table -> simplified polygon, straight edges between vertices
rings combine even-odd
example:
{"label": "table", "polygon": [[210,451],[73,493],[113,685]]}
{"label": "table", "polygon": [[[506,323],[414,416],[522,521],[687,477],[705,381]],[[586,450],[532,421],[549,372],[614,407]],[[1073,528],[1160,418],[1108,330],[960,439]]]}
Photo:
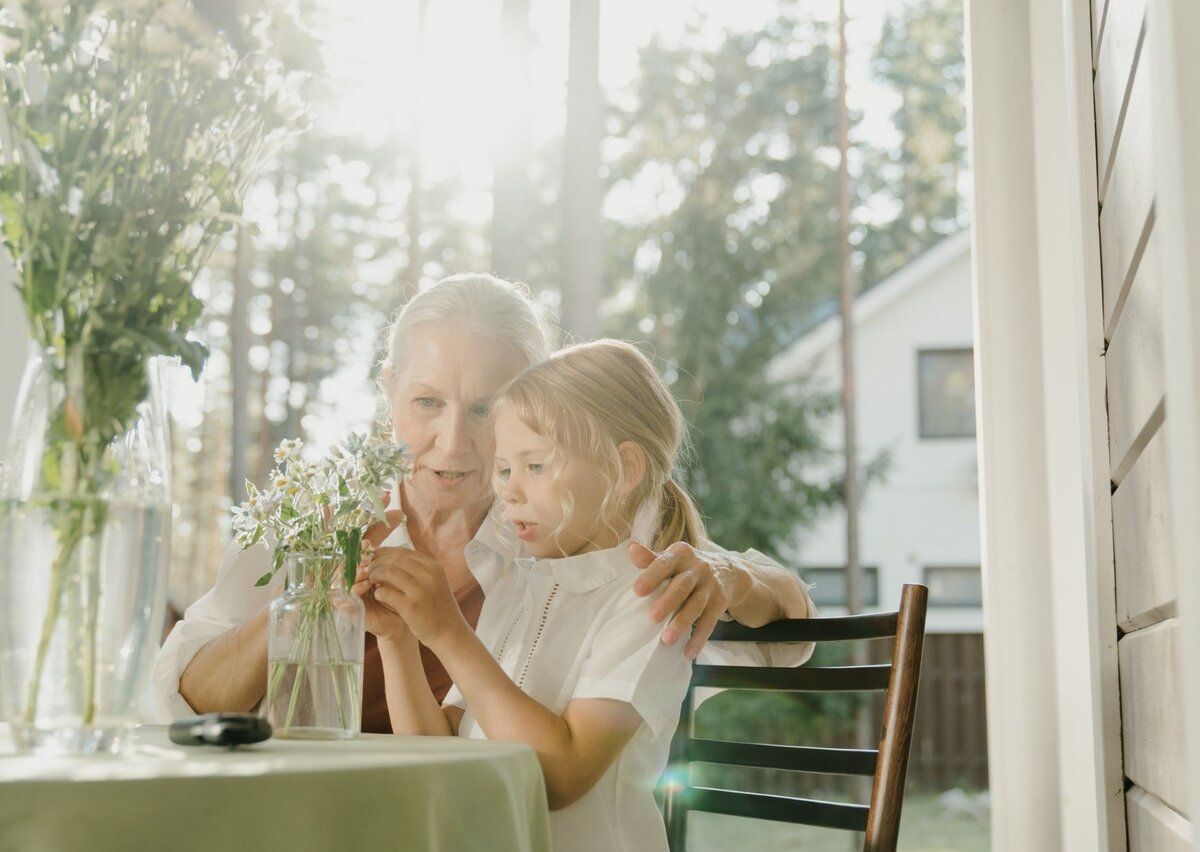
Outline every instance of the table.
{"label": "table", "polygon": [[121,757],[59,758],[15,756],[0,742],[0,852],[178,850],[280,852],[370,852],[374,850],[430,852],[548,852],[550,844],[547,806],[541,770],[533,750],[520,744],[449,738],[366,735],[351,741],[272,741],[233,750],[170,744],[164,726],[141,726],[136,732],[130,754]]}

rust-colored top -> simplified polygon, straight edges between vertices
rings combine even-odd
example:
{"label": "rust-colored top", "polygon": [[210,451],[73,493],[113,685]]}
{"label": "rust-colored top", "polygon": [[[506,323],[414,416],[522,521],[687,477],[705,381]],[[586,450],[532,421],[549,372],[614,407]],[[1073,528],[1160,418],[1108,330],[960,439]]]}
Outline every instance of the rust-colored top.
{"label": "rust-colored top", "polygon": [[[367,733],[391,733],[390,719],[387,708],[381,658],[374,635],[367,633],[363,672],[363,693],[362,732]],[[440,662],[423,644],[420,649],[421,657],[427,679],[437,700],[441,702],[451,686],[451,679]],[[476,627],[484,600],[483,591],[477,582],[472,582],[455,592],[455,597],[466,620],[472,628]]]}

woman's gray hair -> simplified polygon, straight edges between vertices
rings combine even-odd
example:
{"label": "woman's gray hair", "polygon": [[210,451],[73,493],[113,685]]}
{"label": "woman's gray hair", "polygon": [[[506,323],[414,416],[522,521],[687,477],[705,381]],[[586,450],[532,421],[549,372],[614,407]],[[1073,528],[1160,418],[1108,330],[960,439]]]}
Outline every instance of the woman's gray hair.
{"label": "woman's gray hair", "polygon": [[447,277],[415,295],[400,309],[388,331],[386,355],[381,365],[379,384],[386,397],[395,377],[403,373],[408,355],[408,339],[413,329],[423,325],[460,322],[478,335],[502,341],[520,352],[529,366],[545,360],[550,354],[550,328],[543,309],[531,296],[526,285],[504,280],[488,274],[467,273]]}

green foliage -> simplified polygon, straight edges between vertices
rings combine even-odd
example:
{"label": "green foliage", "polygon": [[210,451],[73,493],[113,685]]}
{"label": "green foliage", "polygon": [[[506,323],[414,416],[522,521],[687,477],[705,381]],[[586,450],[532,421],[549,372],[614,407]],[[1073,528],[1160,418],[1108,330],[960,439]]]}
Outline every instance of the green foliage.
{"label": "green foliage", "polygon": [[35,342],[56,354],[50,365],[70,385],[71,404],[59,414],[63,430],[85,456],[95,456],[128,426],[147,389],[145,360],[156,355],[178,356],[198,377],[207,350],[186,336],[203,308],[190,287],[219,235],[229,229],[240,211],[241,194],[277,130],[289,121],[282,70],[257,41],[254,52],[239,53],[224,34],[214,32],[176,0],[147,0],[132,5],[73,2],[59,6],[32,1],[6,8],[2,26],[6,70],[0,124],[0,203],[5,251]]}
{"label": "green foliage", "polygon": [[868,165],[859,195],[867,202],[882,200],[895,214],[864,232],[861,244],[864,280],[869,283],[881,280],[923,250],[966,225],[966,212],[959,190],[959,177],[967,172],[965,133],[966,119],[963,3],[949,0],[905,0],[886,20],[872,63],[872,75],[900,98],[891,120],[900,135],[900,143],[892,149],[867,152]]}
{"label": "green foliage", "polygon": [[[728,547],[785,551],[797,531],[841,499],[841,479],[825,473],[837,467],[836,449],[822,444],[839,401],[802,380],[784,387],[770,377],[770,365],[797,338],[831,312],[839,289],[835,30],[796,2],[782,2],[779,16],[757,32],[729,32],[714,46],[695,25],[676,46],[652,42],[641,54],[642,73],[632,94],[613,109],[614,147],[620,155],[613,166],[610,200],[656,194],[657,210],[628,217],[611,230],[607,261],[613,299],[608,332],[643,340],[656,354],[692,428],[692,451],[680,478],[698,500],[714,539]],[[858,280],[870,286],[964,223],[956,182],[965,165],[961,5],[948,0],[906,3],[889,19],[872,66],[875,77],[901,97],[893,119],[901,141],[894,149],[875,148],[854,129],[859,117],[851,112],[853,232]],[[865,483],[884,475],[887,458],[870,459],[859,473]]]}
{"label": "green foliage", "polygon": [[705,47],[695,33],[676,48],[653,43],[643,51],[635,105],[617,111],[626,152],[616,168],[616,190],[662,185],[665,197],[679,199],[649,222],[628,223],[614,234],[610,270],[628,306],[611,323],[612,332],[644,340],[662,357],[665,374],[692,427],[692,449],[680,479],[699,502],[713,538],[726,547],[782,549],[797,529],[840,498],[837,480],[814,481],[812,469],[830,457],[819,436],[821,424],[833,409],[833,400],[819,393],[785,390],[767,377],[769,364],[794,339],[804,319],[836,287],[836,162],[826,155],[835,144],[833,63],[827,25],[802,14],[796,4],[785,4],[783,15],[761,32],[729,33],[718,47]]}

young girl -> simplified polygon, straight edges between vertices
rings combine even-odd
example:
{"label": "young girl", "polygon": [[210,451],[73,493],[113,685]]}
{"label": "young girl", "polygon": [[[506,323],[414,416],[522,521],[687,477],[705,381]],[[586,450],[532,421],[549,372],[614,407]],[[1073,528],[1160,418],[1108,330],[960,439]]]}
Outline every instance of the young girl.
{"label": "young girl", "polygon": [[[663,644],[658,624],[646,614],[657,596],[641,597],[632,588],[638,574],[626,548],[631,539],[658,550],[680,539],[696,546],[704,538],[701,522],[692,502],[671,477],[682,432],[682,417],[666,386],[646,358],[626,342],[600,341],[572,347],[525,371],[502,390],[492,409],[496,442],[496,484],[506,521],[523,546],[504,573],[480,580],[487,597],[475,632],[463,620],[443,573],[432,561],[389,559],[382,550],[359,580],[374,590],[367,595],[369,627],[379,639],[393,731],[403,734],[457,735],[526,742],[536,750],[545,778],[556,850],[666,850],[665,831],[651,791],[664,766],[691,670],[681,644]],[[441,707],[432,697],[418,657],[418,639],[437,655],[456,684]]]}

